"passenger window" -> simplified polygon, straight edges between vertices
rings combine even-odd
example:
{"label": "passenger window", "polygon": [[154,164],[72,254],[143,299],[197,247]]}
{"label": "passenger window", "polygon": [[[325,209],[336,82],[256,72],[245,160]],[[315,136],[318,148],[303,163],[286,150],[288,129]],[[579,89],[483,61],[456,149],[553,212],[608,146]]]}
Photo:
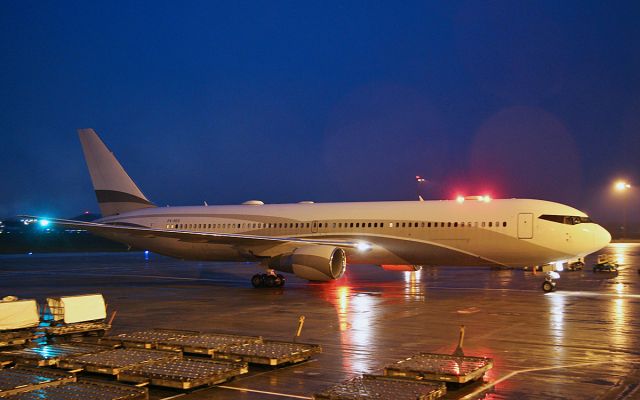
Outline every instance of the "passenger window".
{"label": "passenger window", "polygon": [[454,224],[454,227],[458,227],[458,223],[456,221]]}
{"label": "passenger window", "polygon": [[404,221],[402,224],[403,229],[405,226],[406,228],[406,224]]}
{"label": "passenger window", "polygon": [[488,225],[490,227],[492,227],[492,222],[489,222]]}
{"label": "passenger window", "polygon": [[507,222],[503,222],[503,227],[506,227],[507,226]]}
{"label": "passenger window", "polygon": [[369,228],[372,227],[372,223],[368,223],[368,226]]}
{"label": "passenger window", "polygon": [[428,228],[431,228],[431,222],[428,222],[427,225]]}
{"label": "passenger window", "polygon": [[451,221],[450,223],[449,221],[447,224],[447,227],[451,227],[452,225]]}

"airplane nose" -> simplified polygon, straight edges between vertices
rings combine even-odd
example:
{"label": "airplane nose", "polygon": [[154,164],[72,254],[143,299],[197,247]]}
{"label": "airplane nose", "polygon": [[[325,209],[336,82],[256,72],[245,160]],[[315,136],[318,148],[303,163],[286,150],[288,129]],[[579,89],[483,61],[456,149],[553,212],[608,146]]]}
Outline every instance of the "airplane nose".
{"label": "airplane nose", "polygon": [[604,228],[603,227],[598,225],[598,229],[596,231],[594,236],[596,248],[600,249],[606,246],[610,243],[611,239],[612,238],[610,233]]}

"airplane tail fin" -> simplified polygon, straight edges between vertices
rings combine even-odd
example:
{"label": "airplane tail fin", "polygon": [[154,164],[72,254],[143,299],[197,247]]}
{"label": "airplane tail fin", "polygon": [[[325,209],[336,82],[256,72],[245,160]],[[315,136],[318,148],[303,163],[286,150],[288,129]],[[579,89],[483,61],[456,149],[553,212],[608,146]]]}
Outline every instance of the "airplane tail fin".
{"label": "airplane tail fin", "polygon": [[78,129],[79,136],[100,209],[103,217],[109,216],[144,208],[155,207],[140,190],[126,172],[110,150],[105,145],[93,129]]}

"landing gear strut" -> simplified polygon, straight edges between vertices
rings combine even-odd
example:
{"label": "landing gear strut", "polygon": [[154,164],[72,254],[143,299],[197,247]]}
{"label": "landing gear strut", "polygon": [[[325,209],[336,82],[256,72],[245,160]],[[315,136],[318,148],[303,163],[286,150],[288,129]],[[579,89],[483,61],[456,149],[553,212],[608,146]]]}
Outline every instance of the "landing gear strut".
{"label": "landing gear strut", "polygon": [[557,272],[551,271],[545,274],[545,279],[542,284],[542,290],[547,293],[554,291],[556,287],[556,284],[555,279],[559,279],[559,275]]}
{"label": "landing gear strut", "polygon": [[284,286],[285,282],[284,276],[280,274],[277,274],[273,273],[269,273],[257,274],[252,277],[251,280],[252,285],[256,288],[267,287],[280,287]]}

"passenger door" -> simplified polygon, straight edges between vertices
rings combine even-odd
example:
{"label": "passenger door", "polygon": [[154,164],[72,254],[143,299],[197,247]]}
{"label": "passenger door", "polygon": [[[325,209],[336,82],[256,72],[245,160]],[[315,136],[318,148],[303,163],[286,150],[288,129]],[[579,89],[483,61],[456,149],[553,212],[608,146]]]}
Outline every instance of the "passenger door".
{"label": "passenger door", "polygon": [[533,238],[533,213],[519,213],[518,216],[518,239],[529,239]]}

